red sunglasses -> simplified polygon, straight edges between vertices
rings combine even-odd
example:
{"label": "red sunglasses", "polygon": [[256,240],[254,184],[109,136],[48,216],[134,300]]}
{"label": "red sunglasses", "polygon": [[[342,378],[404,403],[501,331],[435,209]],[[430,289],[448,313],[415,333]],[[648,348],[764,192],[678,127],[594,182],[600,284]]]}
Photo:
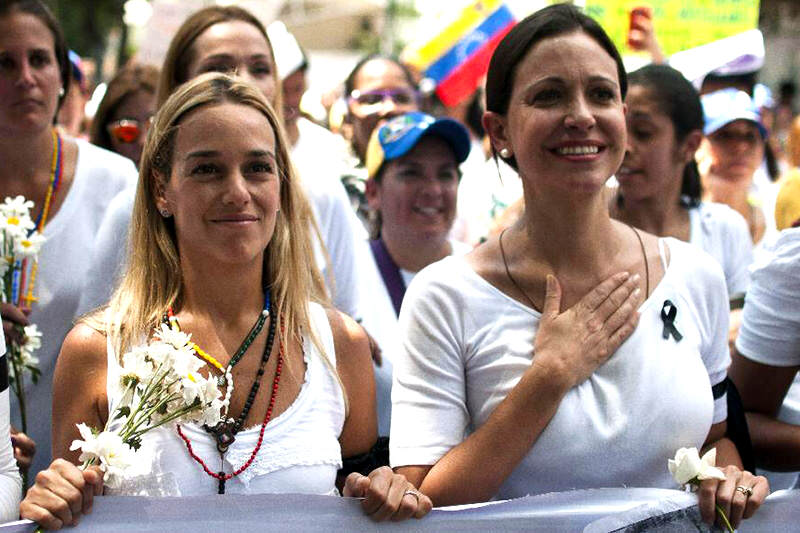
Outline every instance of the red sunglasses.
{"label": "red sunglasses", "polygon": [[147,125],[149,125],[149,120],[144,124],[137,120],[133,119],[122,119],[108,124],[107,129],[109,135],[119,142],[124,143],[133,143],[137,141],[141,135],[145,134]]}

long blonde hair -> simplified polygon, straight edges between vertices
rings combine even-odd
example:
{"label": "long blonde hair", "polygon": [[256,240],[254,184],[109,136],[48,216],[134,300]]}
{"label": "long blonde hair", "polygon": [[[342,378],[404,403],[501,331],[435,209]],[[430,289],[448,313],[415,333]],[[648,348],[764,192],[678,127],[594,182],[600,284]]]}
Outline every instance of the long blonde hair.
{"label": "long blonde hair", "polygon": [[211,73],[199,76],[178,88],[165,102],[155,116],[142,154],[139,182],[134,203],[129,240],[128,266],[120,285],[111,298],[107,309],[87,318],[87,324],[109,335],[117,354],[121,354],[150,333],[169,306],[180,307],[184,296],[183,279],[173,219],[160,216],[155,202],[158,176],[168,179],[171,174],[176,137],[181,122],[189,113],[202,107],[230,103],[252,107],[263,114],[274,132],[276,161],[280,178],[280,206],[273,235],[264,254],[263,282],[271,289],[274,315],[282,321],[280,342],[288,343],[290,337],[301,331],[310,332],[308,301],[327,303],[323,281],[313,256],[310,228],[304,214],[308,212],[308,203],[290,162],[285,135],[278,117],[261,92],[250,85],[223,74]]}

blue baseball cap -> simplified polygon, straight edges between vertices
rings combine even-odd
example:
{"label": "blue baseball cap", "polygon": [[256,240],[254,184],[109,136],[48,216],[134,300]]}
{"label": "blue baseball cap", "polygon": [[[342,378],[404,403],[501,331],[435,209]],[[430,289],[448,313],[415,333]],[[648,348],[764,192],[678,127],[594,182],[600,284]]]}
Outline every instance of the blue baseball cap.
{"label": "blue baseball cap", "polygon": [[466,160],[471,148],[469,135],[465,127],[455,120],[447,118],[436,118],[423,112],[410,112],[392,118],[378,128],[373,131],[367,149],[365,161],[369,179],[374,178],[378,173],[384,162],[399,158],[411,151],[424,136],[432,135],[443,139],[450,145],[454,153],[457,163],[461,163]]}
{"label": "blue baseball cap", "polygon": [[737,120],[746,120],[756,123],[763,139],[767,137],[767,131],[761,120],[760,112],[751,98],[746,92],[733,88],[727,88],[705,95],[701,98],[705,117],[704,134],[709,135],[717,131],[728,124]]}

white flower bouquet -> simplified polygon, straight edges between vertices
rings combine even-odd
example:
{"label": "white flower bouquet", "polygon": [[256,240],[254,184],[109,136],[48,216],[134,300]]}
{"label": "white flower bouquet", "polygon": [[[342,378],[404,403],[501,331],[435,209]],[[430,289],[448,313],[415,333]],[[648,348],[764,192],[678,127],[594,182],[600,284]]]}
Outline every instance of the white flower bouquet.
{"label": "white flower bouquet", "polygon": [[[668,468],[674,479],[681,487],[691,486],[693,488],[698,488],[703,480],[711,479],[726,480],[725,474],[715,466],[716,460],[716,448],[709,449],[701,458],[697,449],[693,448],[681,448],[676,452],[675,459],[668,459]],[[730,533],[734,531],[723,509],[717,504],[716,509]]]}
{"label": "white flower bouquet", "polygon": [[126,471],[134,464],[135,452],[140,448],[142,436],[152,429],[181,422],[195,422],[212,426],[219,423],[223,402],[214,377],[205,377],[198,372],[205,363],[196,356],[189,335],[162,324],[149,343],[134,348],[123,356],[118,384],[117,405],[111,405],[112,414],[102,431],[77,423],[82,440],[73,440],[70,450],[81,450],[80,460],[84,468],[97,464],[104,473],[104,483],[115,488],[125,476]]}
{"label": "white flower bouquet", "polygon": [[[45,240],[29,215],[34,203],[21,196],[13,198],[7,197],[0,207],[0,249],[2,253],[0,260],[0,275],[4,281],[0,297],[3,303],[10,303],[16,306],[27,308],[35,301],[32,293],[36,274],[36,259]],[[33,355],[41,346],[41,333],[34,324],[24,327],[18,325],[16,338],[22,341],[12,339],[8,344],[9,377],[12,390],[17,398],[20,410],[21,428],[22,432],[27,432],[27,422],[24,391],[24,381],[26,374],[30,376],[32,383],[37,383],[40,373],[38,366],[38,358]]]}

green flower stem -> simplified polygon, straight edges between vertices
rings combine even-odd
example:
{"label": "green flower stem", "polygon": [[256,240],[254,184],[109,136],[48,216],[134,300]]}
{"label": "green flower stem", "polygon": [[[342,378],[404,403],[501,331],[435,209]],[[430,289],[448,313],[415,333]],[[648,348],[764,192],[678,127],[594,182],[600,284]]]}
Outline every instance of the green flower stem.
{"label": "green flower stem", "polygon": [[[166,397],[162,398],[156,396],[157,402],[150,404],[144,412],[138,416],[138,419],[132,415],[129,419],[130,424],[127,424],[126,433],[132,432],[136,432],[140,426],[148,420],[156,412],[163,406],[171,402],[180,398],[181,396],[173,393]],[[166,390],[179,380],[174,380],[160,390]],[[137,413],[145,403],[144,398],[137,407]]]}
{"label": "green flower stem", "polygon": [[[136,407],[130,414],[127,419],[124,427],[130,424],[135,418],[138,413],[145,404],[151,393],[153,389],[154,382],[155,380],[150,380],[147,384],[144,390],[141,395],[138,403]],[[161,364],[154,373],[154,377],[161,368]],[[165,374],[157,381],[162,381]]]}
{"label": "green flower stem", "polygon": [[24,369],[20,362],[21,355],[20,348],[14,341],[9,344],[9,361],[12,365],[14,369],[14,379],[13,390],[18,401],[20,414],[21,430],[23,433],[27,433],[27,425],[26,406],[24,390]]}
{"label": "green flower stem", "polygon": [[722,507],[718,504],[716,504],[716,509],[718,514],[721,518],[727,529],[729,533],[734,533],[734,530]]}
{"label": "green flower stem", "polygon": [[129,437],[138,437],[142,435],[148,431],[156,428],[162,425],[170,422],[181,417],[186,414],[198,408],[199,405],[184,408],[179,410],[165,418],[160,421],[154,425],[150,427],[145,428],[134,433]]}

